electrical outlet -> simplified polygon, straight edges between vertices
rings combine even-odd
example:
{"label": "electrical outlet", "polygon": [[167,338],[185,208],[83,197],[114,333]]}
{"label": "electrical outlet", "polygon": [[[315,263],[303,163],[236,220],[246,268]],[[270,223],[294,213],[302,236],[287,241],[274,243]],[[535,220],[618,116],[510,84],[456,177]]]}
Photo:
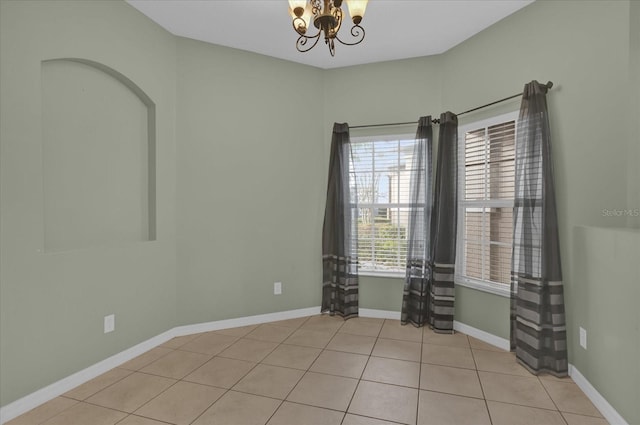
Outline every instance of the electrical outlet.
{"label": "electrical outlet", "polygon": [[274,295],[278,295],[282,294],[282,282],[274,282]]}
{"label": "electrical outlet", "polygon": [[586,350],[587,348],[587,332],[584,328],[580,327],[579,330],[579,340],[580,346]]}
{"label": "electrical outlet", "polygon": [[115,316],[116,315],[112,314],[104,317],[104,332],[105,334],[111,332],[115,330]]}

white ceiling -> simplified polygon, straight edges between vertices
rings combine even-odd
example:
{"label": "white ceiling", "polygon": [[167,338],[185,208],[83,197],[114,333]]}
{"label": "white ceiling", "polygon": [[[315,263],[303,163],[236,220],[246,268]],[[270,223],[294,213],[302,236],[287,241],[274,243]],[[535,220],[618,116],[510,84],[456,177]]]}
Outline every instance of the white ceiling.
{"label": "white ceiling", "polygon": [[[336,43],[336,55],[332,58],[322,40],[309,52],[301,53],[296,50],[295,43],[297,36],[292,26],[287,0],[126,0],[129,4],[175,35],[254,52],[325,69],[368,63],[438,54],[444,52],[498,21],[533,2],[535,0],[370,0],[362,24],[366,32],[365,40],[358,46],[346,46]],[[349,26],[343,26],[341,32],[348,34]]]}

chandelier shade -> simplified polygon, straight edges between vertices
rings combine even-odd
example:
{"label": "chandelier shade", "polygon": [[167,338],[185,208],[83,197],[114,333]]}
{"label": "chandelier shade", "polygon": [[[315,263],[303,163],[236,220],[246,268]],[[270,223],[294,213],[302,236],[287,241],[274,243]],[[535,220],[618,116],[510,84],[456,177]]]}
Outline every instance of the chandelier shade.
{"label": "chandelier shade", "polygon": [[[345,41],[338,36],[343,20],[342,0],[289,0],[289,10],[292,17],[292,25],[298,36],[296,43],[296,49],[301,52],[306,52],[312,49],[322,37],[329,49],[331,56],[335,56],[335,40],[344,45],[355,45],[360,43],[364,40],[365,34],[364,28],[360,26],[365,12],[368,0],[345,0],[347,4],[353,25],[350,30],[351,40]],[[317,31],[316,35],[307,35],[312,22]]]}

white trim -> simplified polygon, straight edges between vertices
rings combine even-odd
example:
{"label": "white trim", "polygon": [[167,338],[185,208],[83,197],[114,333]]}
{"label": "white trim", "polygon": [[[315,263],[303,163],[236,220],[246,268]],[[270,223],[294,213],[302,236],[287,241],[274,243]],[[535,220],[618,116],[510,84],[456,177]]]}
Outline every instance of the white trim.
{"label": "white trim", "polygon": [[[0,408],[0,425],[5,423],[66,392],[114,368],[175,337],[189,334],[250,325],[268,322],[309,316],[320,313],[320,306],[231,319],[177,327],[171,329],[71,375],[51,384]],[[575,367],[569,363],[569,375],[595,406],[612,425],[629,425],[624,419]],[[502,349],[509,350],[510,345],[508,340],[473,327],[460,322],[454,321],[454,329]],[[358,313],[362,317],[392,319],[399,320],[401,312],[397,311],[382,310],[361,308]]]}
{"label": "white trim", "polygon": [[405,277],[405,273],[402,271],[377,271],[373,270],[369,271],[359,269],[358,272],[359,276],[370,277],[383,278],[387,278],[402,279]]}
{"label": "white trim", "polygon": [[481,212],[485,208],[508,208],[514,206],[514,199],[488,199],[486,200],[462,200],[467,210],[471,210],[473,212]]}
{"label": "white trim", "polygon": [[86,368],[38,390],[0,408],[0,425],[35,408],[44,403],[51,400],[96,377],[168,341],[173,337],[228,328],[237,327],[314,315],[320,313],[320,306],[313,307],[265,314],[177,327],[173,328]]}
{"label": "white trim", "polygon": [[508,351],[510,350],[510,341],[506,339],[476,328],[454,320],[454,330],[458,331],[467,335],[475,338],[501,349]]}
{"label": "white trim", "polygon": [[[465,187],[465,134],[470,131],[484,129],[486,139],[487,133],[487,128],[493,125],[505,123],[513,121],[517,132],[518,122],[518,110],[463,125],[458,130],[458,172],[460,177],[458,181],[458,196],[457,203],[458,207],[457,228],[465,230],[466,218],[465,211],[470,209],[503,208],[513,208],[513,199],[508,200],[500,199],[468,200],[464,199]],[[458,264],[455,277],[456,284],[477,290],[505,297],[510,297],[510,287],[504,288],[500,285],[493,282],[469,278],[466,274],[465,241],[465,231],[459,231],[456,237],[456,259]],[[480,242],[493,244],[485,235],[485,227],[483,224]],[[484,268],[484,260],[485,252],[483,247],[482,253],[483,257],[482,263]]]}
{"label": "white trim", "polygon": [[579,371],[576,367],[569,363],[569,375],[580,389],[581,389],[594,405],[611,425],[630,425],[626,421],[615,409],[592,385]]}
{"label": "white trim", "polygon": [[[402,222],[400,213],[401,209],[410,207],[411,203],[400,195],[401,189],[410,183],[405,170],[416,145],[415,134],[393,134],[389,135],[377,135],[354,137],[350,139],[353,150],[350,154],[350,173],[360,176],[370,175],[374,176],[379,175],[388,185],[388,190],[386,202],[378,199],[372,199],[365,201],[357,200],[351,203],[351,207],[357,207],[358,218],[365,211],[370,211],[372,218],[375,210],[386,210],[389,223],[395,230],[391,231],[388,237],[390,241],[402,242],[401,232]],[[370,248],[359,247],[372,255],[369,261],[360,260],[358,270],[360,274],[384,275],[388,272],[393,277],[403,274],[405,265],[403,256],[399,244],[392,252],[381,256],[375,242],[379,240],[374,231],[370,237],[359,237],[359,241],[364,243],[365,239]],[[389,148],[384,150],[389,156],[386,160],[380,161],[379,143],[383,143]],[[374,179],[370,182],[355,182],[356,187],[361,184],[379,186],[382,181]],[[382,264],[386,260],[395,263],[392,270],[385,270]],[[370,229],[374,229],[377,221],[372,219],[370,223],[361,224]],[[355,150],[364,145],[365,150],[359,153]],[[397,219],[392,219],[390,212],[398,215]],[[379,192],[384,192],[384,189],[375,189]],[[359,169],[364,165],[364,170]]]}
{"label": "white trim", "polygon": [[[615,409],[578,370],[574,365],[569,364],[568,369],[569,375],[578,386],[611,425],[630,425],[626,421]],[[502,349],[510,351],[510,341],[462,323],[454,321],[454,329]]]}
{"label": "white trim", "polygon": [[360,308],[359,311],[359,316],[361,317],[376,318],[387,319],[400,320],[402,314],[398,311],[393,311],[372,309]]}
{"label": "white trim", "polygon": [[358,202],[356,203],[351,203],[352,206],[365,209],[366,208],[409,208],[413,205],[407,202],[405,203],[395,203],[373,202]]}
{"label": "white trim", "polygon": [[508,285],[496,283],[494,282],[477,280],[466,277],[459,275],[454,276],[455,284],[466,287],[476,290],[486,292],[503,297],[510,298],[511,294],[510,288]]}
{"label": "white trim", "polygon": [[180,326],[173,329],[175,336],[181,336],[224,329],[233,328],[252,325],[296,318],[320,314],[320,306],[313,307],[265,314],[223,320],[201,323],[192,325]]}
{"label": "white trim", "polygon": [[86,382],[144,353],[159,345],[164,343],[174,337],[173,328],[134,346],[118,353],[99,362],[38,390],[0,408],[0,425],[31,410],[40,405],[61,395]]}

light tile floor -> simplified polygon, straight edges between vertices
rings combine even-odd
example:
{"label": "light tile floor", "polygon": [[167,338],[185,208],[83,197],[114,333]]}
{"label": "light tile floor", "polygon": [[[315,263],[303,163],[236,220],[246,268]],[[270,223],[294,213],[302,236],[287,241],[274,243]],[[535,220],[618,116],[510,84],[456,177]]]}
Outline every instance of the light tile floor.
{"label": "light tile floor", "polygon": [[532,375],[516,363],[514,355],[463,334],[442,335],[425,328],[402,326],[395,320],[357,318],[348,320],[322,315],[175,338],[156,348],[11,421],[7,425],[279,425],[368,425],[403,424],[420,425],[473,424],[544,425],[607,424],[598,411],[571,379]]}

